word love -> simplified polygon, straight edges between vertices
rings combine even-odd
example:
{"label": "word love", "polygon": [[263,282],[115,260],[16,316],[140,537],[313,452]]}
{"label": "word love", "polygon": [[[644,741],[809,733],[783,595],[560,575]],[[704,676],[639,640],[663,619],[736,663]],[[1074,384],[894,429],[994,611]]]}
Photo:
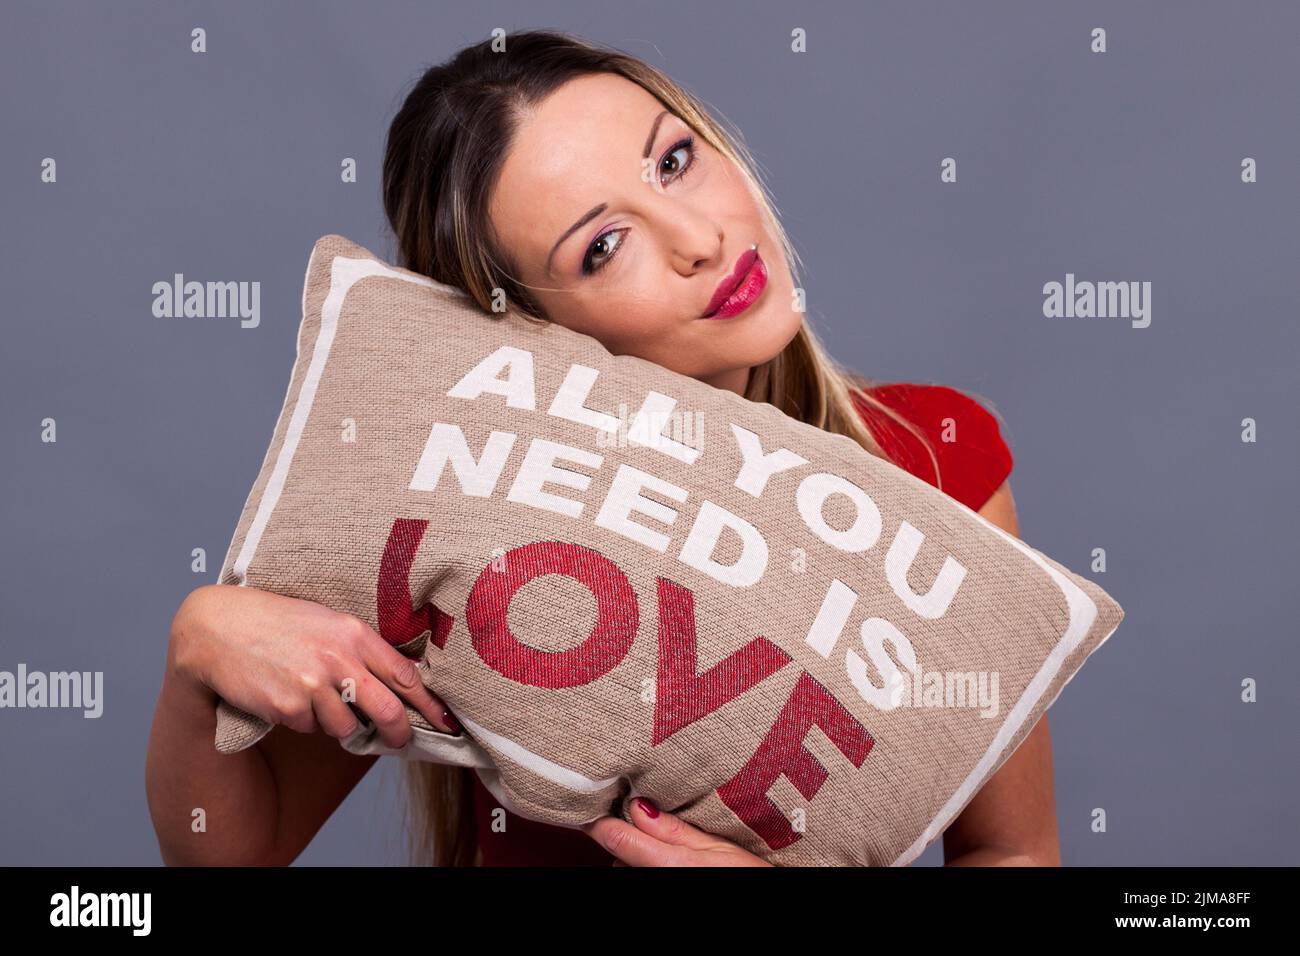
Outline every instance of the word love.
{"label": "word love", "polygon": [[[637,637],[641,612],[635,589],[618,565],[594,549],[568,542],[540,541],[510,549],[500,572],[491,564],[478,575],[466,602],[465,619],[474,651],[485,665],[514,682],[544,689],[574,688],[598,681],[624,660]],[[804,670],[755,751],[735,775],[715,790],[721,800],[773,850],[800,840],[800,834],[765,793],[784,775],[811,802],[830,774],[803,742],[815,724],[854,768],[860,768],[874,745],[873,735],[820,683]],[[792,662],[792,656],[765,637],[759,635],[702,673],[697,673],[698,641],[692,590],[661,576],[657,578],[658,616],[657,680],[650,744],[656,746],[735,699]],[[444,649],[455,620],[430,602],[414,609],[410,599],[410,570],[428,521],[399,518],[393,521],[381,562],[377,591],[378,631],[393,647],[408,643],[427,630],[435,647]],[[588,589],[595,600],[597,619],[587,639],[562,652],[542,650],[520,641],[507,625],[510,603],[520,588],[541,575],[566,575]]]}

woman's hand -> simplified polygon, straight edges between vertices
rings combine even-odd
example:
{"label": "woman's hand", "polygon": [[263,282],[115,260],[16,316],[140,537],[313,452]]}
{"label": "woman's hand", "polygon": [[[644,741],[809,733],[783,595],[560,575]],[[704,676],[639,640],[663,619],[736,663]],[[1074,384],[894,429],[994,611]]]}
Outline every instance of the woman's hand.
{"label": "woman's hand", "polygon": [[235,585],[205,585],[189,594],[178,610],[172,626],[176,671],[187,679],[203,684],[231,704],[265,720],[305,734],[321,731],[338,739],[352,735],[361,724],[341,692],[348,677],[354,681],[354,707],[372,721],[387,747],[402,748],[412,735],[402,698],[446,733],[457,734],[462,730],[443,703],[422,685],[416,665],[360,619],[317,603]]}
{"label": "woman's hand", "polygon": [[633,799],[631,813],[635,825],[629,824],[620,817],[606,816],[584,826],[583,830],[617,859],[613,866],[769,866],[773,865],[735,844],[705,832],[671,814],[660,810],[644,798]]}

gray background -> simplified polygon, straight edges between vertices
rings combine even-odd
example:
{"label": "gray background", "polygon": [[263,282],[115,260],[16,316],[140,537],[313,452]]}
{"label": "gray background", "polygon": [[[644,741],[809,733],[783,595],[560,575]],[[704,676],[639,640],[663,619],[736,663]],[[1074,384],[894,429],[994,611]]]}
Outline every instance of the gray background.
{"label": "gray background", "polygon": [[[0,669],[105,671],[106,713],[96,721],[69,710],[1,710],[0,863],[153,864],[160,860],[142,789],[146,745],[171,616],[188,590],[214,579],[279,412],[294,352],[303,271],[313,240],[330,231],[389,253],[378,189],[383,136],[407,86],[422,68],[501,28],[564,28],[644,57],[696,92],[745,133],[808,267],[809,316],[836,358],[878,379],[942,382],[987,396],[1005,420],[1024,540],[1085,574],[1092,547],[1106,548],[1110,570],[1096,579],[1126,607],[1127,620],[1051,708],[1061,840],[1066,864],[1295,864],[1298,860],[1296,538],[1298,356],[1296,38],[1300,12],[1293,3],[685,3],[8,3],[0,46],[4,344],[0,360],[0,641]],[[381,760],[301,857],[306,864],[401,862],[400,779],[395,763]],[[1070,272],[1081,279],[1152,281],[1154,321],[1044,319],[1041,286]],[[153,318],[151,285],[178,272],[191,279],[262,282],[262,322]],[[1109,53],[1089,53],[1091,27],[1108,28]],[[360,182],[340,183],[341,157],[358,158]],[[958,184],[938,182],[942,157],[958,159]],[[207,27],[208,53],[189,53],[192,26]],[[1257,158],[1260,182],[1240,183],[1241,157]],[[190,550],[207,548],[209,574],[190,573]],[[1239,702],[1242,678],[1259,680],[1259,703]],[[58,185],[39,182],[44,156],[58,159]],[[58,444],[40,443],[40,420],[57,418]],[[808,30],[808,54],[788,51],[794,26]],[[1108,833],[1089,832],[1092,808],[1107,809]],[[1240,442],[1240,421],[1257,419],[1259,442]],[[937,842],[920,862],[942,862]]]}

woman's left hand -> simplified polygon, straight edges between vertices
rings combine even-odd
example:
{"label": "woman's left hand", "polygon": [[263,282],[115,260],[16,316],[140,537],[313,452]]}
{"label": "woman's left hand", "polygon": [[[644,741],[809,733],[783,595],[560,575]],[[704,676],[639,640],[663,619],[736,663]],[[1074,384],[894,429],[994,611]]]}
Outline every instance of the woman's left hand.
{"label": "woman's left hand", "polygon": [[583,826],[583,830],[606,850],[617,858],[613,866],[773,866],[761,858],[724,839],[705,832],[669,813],[657,809],[644,798],[633,799],[631,813],[635,826],[618,817],[606,816]]}

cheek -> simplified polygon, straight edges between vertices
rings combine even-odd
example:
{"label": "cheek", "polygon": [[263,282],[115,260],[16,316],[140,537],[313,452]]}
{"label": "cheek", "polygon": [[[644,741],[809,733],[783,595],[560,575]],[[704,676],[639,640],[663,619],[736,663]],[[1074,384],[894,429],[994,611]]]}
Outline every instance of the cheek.
{"label": "cheek", "polygon": [[669,300],[663,292],[648,288],[629,289],[621,288],[583,303],[582,330],[596,338],[614,354],[656,355],[679,339],[689,324],[684,317],[691,311],[688,304]]}

